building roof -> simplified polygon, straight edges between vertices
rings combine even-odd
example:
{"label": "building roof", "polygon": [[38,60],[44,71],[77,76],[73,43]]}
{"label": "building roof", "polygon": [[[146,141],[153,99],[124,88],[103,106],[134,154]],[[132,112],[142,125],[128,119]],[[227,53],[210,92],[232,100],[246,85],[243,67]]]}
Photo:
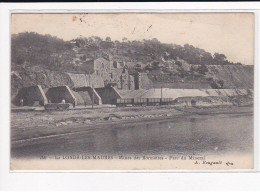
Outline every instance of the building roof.
{"label": "building roof", "polygon": [[248,90],[244,89],[179,89],[163,88],[162,90],[158,88],[159,89],[149,89],[129,90],[118,90],[118,91],[123,98],[172,98],[173,100],[180,97],[194,97],[199,96],[203,97],[210,96],[227,96],[246,95]]}

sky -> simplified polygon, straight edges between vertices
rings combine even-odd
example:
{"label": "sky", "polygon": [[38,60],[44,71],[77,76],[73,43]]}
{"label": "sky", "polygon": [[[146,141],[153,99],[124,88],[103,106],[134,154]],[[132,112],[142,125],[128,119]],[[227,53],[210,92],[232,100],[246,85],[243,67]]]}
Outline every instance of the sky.
{"label": "sky", "polygon": [[203,49],[213,54],[217,52],[225,54],[230,62],[240,62],[247,65],[254,65],[254,13],[124,13],[96,14],[92,13],[90,14],[12,14],[11,23],[11,33],[16,34],[22,32],[36,32],[40,34],[49,34],[67,40],[71,40],[81,36],[85,37],[98,36],[102,38],[111,37],[112,40],[117,40],[121,41],[124,36],[129,40],[139,40],[156,38],[160,41],[166,43],[171,43],[180,45],[189,44]]}

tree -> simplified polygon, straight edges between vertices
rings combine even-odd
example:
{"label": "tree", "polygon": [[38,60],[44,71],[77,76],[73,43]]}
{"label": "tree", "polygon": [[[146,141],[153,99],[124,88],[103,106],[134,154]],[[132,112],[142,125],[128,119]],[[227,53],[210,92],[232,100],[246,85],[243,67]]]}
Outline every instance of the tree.
{"label": "tree", "polygon": [[213,59],[212,55],[210,53],[206,52],[204,52],[203,54],[202,52],[201,62],[202,64],[206,64],[207,65],[212,63]]}
{"label": "tree", "polygon": [[111,42],[111,38],[110,37],[106,37],[106,39],[105,39],[107,42]]}
{"label": "tree", "polygon": [[224,54],[214,53],[214,62],[217,64],[223,64],[224,61],[226,61],[226,56]]}
{"label": "tree", "polygon": [[90,37],[89,36],[88,41],[91,45],[92,44],[96,41],[95,40],[93,37],[94,36]]}
{"label": "tree", "polygon": [[92,38],[94,41],[94,42],[98,43],[102,42],[102,38],[101,38],[97,36],[92,36]]}
{"label": "tree", "polygon": [[198,73],[205,75],[206,73],[207,71],[208,73],[208,69],[206,65],[204,64],[203,64],[199,66],[197,70]]}
{"label": "tree", "polygon": [[160,43],[157,38],[153,38],[151,41],[155,43]]}

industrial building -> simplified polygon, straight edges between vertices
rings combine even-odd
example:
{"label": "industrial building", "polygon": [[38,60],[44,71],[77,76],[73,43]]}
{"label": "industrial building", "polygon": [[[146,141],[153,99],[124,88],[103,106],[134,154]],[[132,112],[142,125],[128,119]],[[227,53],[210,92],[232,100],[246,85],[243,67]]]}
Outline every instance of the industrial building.
{"label": "industrial building", "polygon": [[42,106],[48,103],[47,97],[46,96],[41,86],[39,85],[35,85],[37,86],[32,86],[23,88],[19,90],[18,94],[12,99],[12,104],[18,106]]}

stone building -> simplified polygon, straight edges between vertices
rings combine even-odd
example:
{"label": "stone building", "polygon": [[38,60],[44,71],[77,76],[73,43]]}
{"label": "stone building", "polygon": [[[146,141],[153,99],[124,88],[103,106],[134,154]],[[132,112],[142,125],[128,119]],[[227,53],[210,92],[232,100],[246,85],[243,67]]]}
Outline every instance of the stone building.
{"label": "stone building", "polygon": [[128,90],[133,90],[135,88],[134,85],[134,77],[128,73],[128,68],[129,67],[125,66],[124,65],[123,70],[120,77],[120,84],[121,84],[119,89]]}
{"label": "stone building", "polygon": [[120,61],[116,61],[110,56],[108,57],[100,57],[94,60],[90,61],[89,60],[87,64],[89,71],[89,75],[91,71],[92,73],[93,74],[99,76],[102,78],[105,85],[114,85],[118,89],[123,89],[125,90],[134,89],[134,77],[128,73],[128,67],[124,62]]}
{"label": "stone building", "polygon": [[99,59],[95,59],[94,62],[94,70],[95,74],[100,75],[103,77],[106,76],[106,75],[111,73],[111,62],[108,60],[104,58],[97,58]]}

